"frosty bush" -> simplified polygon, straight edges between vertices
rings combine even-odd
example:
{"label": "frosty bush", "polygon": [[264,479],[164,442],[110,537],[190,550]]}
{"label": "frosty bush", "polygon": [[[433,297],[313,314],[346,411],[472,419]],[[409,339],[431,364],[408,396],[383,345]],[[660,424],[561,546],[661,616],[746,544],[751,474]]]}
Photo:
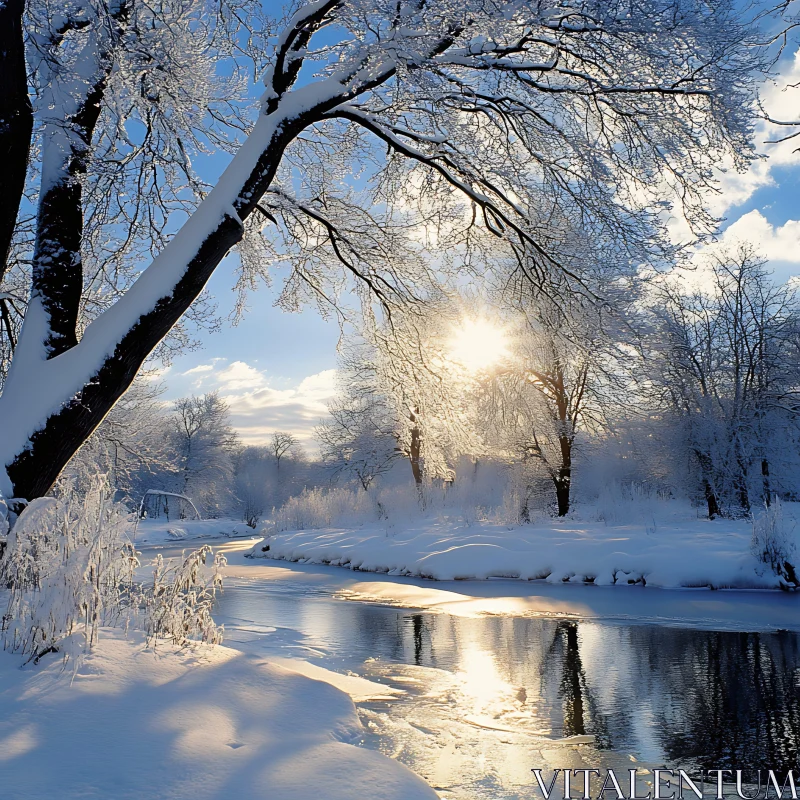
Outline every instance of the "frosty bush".
{"label": "frosty bush", "polygon": [[659,490],[651,485],[640,481],[612,481],[602,486],[597,496],[597,519],[609,525],[626,524],[637,522],[650,522],[663,515],[663,505],[667,498],[663,491]]}
{"label": "frosty bush", "polygon": [[796,552],[792,529],[786,527],[781,500],[776,496],[772,504],[764,506],[764,511],[753,519],[752,524],[753,530],[751,542],[751,552],[762,563],[768,565],[782,581],[781,585],[787,588],[800,588],[800,580],[793,562]]}
{"label": "frosty bush", "polygon": [[[197,640],[209,644],[221,643],[223,635],[222,627],[217,626],[211,615],[216,594],[222,587],[222,569],[227,563],[221,552],[214,555],[211,546],[205,545],[188,555],[180,565],[165,562],[160,553],[154,563],[153,587],[145,595],[144,611],[145,629],[149,644],[155,645],[161,638],[182,646]],[[208,576],[204,568],[213,554],[212,573]]]}
{"label": "frosty bush", "polygon": [[316,529],[342,523],[357,524],[377,519],[379,515],[376,499],[365,491],[341,487],[327,489],[317,488],[304,490],[300,495],[290,498],[273,516],[274,525],[278,531]]}
{"label": "frosty bush", "polygon": [[503,502],[502,486],[476,487],[469,479],[447,488],[434,484],[423,485],[424,503],[420,504],[418,488],[412,484],[375,488],[365,491],[361,488],[343,487],[305,489],[301,494],[291,498],[279,509],[272,513],[272,525],[276,531],[319,529],[329,527],[355,526],[382,521],[409,521],[432,517],[456,517],[464,524],[471,525],[485,518]]}
{"label": "frosty bush", "polygon": [[124,507],[111,501],[107,482],[98,479],[93,481],[83,497],[67,491],[59,498],[40,498],[33,501],[22,513],[9,533],[6,553],[0,563],[0,580],[9,590],[8,608],[3,619],[4,643],[7,648],[20,651],[36,661],[45,653],[61,649],[68,655],[81,645],[90,646],[96,641],[100,625],[118,623],[126,615],[134,585],[134,570],[138,565],[137,554],[125,535],[133,522]]}
{"label": "frosty bush", "polygon": [[135,521],[125,507],[109,499],[114,495],[105,478],[94,478],[85,492],[77,493],[72,486],[59,486],[58,497],[38,498],[27,506],[9,532],[6,551],[0,562],[0,584],[8,589],[8,605],[2,621],[5,648],[23,653],[35,662],[48,652],[62,652],[65,658],[78,656],[94,644],[102,626],[143,627],[151,644],[161,637],[182,645],[193,639],[214,644],[222,638],[210,615],[214,597],[221,584],[220,570],[225,559],[217,555],[210,578],[203,568],[210,553],[208,545],[189,555],[180,565],[167,564],[160,555],[156,561],[153,586],[136,581],[138,555],[129,537]]}

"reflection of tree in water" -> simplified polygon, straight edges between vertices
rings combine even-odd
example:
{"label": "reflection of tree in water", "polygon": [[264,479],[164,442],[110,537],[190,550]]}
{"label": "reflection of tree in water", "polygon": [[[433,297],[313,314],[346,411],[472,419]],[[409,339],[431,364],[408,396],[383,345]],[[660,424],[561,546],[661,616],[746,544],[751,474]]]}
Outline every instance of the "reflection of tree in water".
{"label": "reflection of tree in water", "polygon": [[[595,734],[598,747],[639,752],[640,756],[687,768],[796,769],[800,755],[800,637],[794,634],[753,634],[710,632],[650,626],[605,626],[592,623],[518,618],[463,619],[444,615],[400,612],[400,618],[382,616],[367,623],[363,632],[384,659],[454,670],[469,645],[491,654],[501,677],[521,693],[518,697],[539,720],[565,735]],[[585,628],[591,629],[591,661],[582,642]],[[540,681],[540,691],[525,692]]]}
{"label": "reflection of tree in water", "polygon": [[672,704],[670,696],[663,698],[657,727],[667,756],[676,763],[695,763],[700,767],[753,769],[752,780],[756,769],[796,769],[800,755],[800,649],[797,636],[789,634],[707,633],[671,631],[669,637],[659,633],[660,642],[650,641],[645,645],[650,652],[660,652],[665,656],[655,668],[670,675],[664,687],[678,702]]}
{"label": "reflection of tree in water", "polygon": [[[422,662],[423,634],[426,630],[426,626],[422,614],[414,614],[412,618],[413,626],[414,654],[415,664],[419,666]],[[432,650],[430,640],[430,633],[427,637]]]}
{"label": "reflection of tree in water", "polygon": [[590,733],[595,735],[597,747],[610,749],[611,743],[607,723],[587,683],[580,652],[578,632],[578,623],[564,620],[557,623],[552,641],[546,657],[542,663],[542,671],[546,672],[561,668],[561,679],[559,685],[559,696],[562,700],[564,714],[563,735],[567,736]]}

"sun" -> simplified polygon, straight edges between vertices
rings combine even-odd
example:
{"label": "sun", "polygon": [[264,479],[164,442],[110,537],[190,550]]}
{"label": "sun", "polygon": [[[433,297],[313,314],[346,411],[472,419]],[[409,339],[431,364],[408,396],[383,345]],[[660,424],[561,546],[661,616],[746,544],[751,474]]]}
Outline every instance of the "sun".
{"label": "sun", "polygon": [[451,342],[450,354],[453,359],[471,372],[477,372],[485,370],[508,355],[506,334],[504,330],[491,321],[481,318],[464,320],[456,330]]}

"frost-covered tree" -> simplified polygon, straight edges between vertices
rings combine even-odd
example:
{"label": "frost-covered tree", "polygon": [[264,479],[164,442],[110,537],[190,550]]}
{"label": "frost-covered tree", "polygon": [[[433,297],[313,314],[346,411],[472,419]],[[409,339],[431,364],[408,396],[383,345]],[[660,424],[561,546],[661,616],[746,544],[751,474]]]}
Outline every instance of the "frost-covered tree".
{"label": "frost-covered tree", "polygon": [[291,434],[275,433],[271,438],[268,445],[254,445],[237,448],[233,455],[235,501],[238,505],[243,520],[253,528],[272,509],[282,506],[292,494],[302,490],[308,473],[308,465],[298,439]]}
{"label": "frost-covered tree", "polygon": [[320,443],[322,461],[334,478],[343,475],[356,479],[366,492],[378,477],[388,472],[403,453],[399,444],[401,424],[392,405],[378,385],[374,364],[367,356],[369,349],[363,346],[350,348],[341,359],[338,376],[338,393],[328,404],[328,417],[314,430]]}
{"label": "frost-covered tree", "polygon": [[657,293],[653,312],[655,327],[649,343],[647,376],[662,424],[673,438],[679,435],[689,453],[710,518],[726,513],[749,513],[754,496],[768,503],[773,491],[785,491],[793,484],[796,466],[798,412],[800,408],[800,307],[794,287],[776,284],[750,246],[742,244],[737,250],[713,253],[698,276],[692,276],[700,285],[693,289],[669,278]]}
{"label": "frost-covered tree", "polygon": [[[586,439],[607,429],[609,420],[624,402],[626,374],[620,355],[628,333],[624,324],[620,323],[622,308],[611,308],[608,298],[603,305],[574,302],[562,308],[542,297],[523,305],[508,317],[508,354],[497,370],[486,376],[480,404],[485,438],[493,442],[495,453],[505,453],[531,470],[548,478],[555,493],[558,517],[566,515],[571,508],[575,458],[581,435]],[[532,483],[523,495],[522,519],[528,518],[527,497],[534,487]],[[603,294],[610,298],[612,288],[607,286]]]}
{"label": "frost-covered tree", "polygon": [[415,483],[421,492],[424,482],[434,480],[452,482],[455,478],[455,465],[460,456],[466,453],[478,455],[481,449],[470,419],[468,386],[471,379],[453,355],[459,328],[465,314],[471,313],[459,297],[443,295],[429,301],[424,310],[395,316],[389,324],[370,330],[367,335],[373,344],[373,360],[369,363],[376,385],[393,411],[398,449],[408,459]]}
{"label": "frost-covered tree", "polygon": [[233,454],[238,442],[235,434],[229,423],[228,406],[214,391],[205,395],[183,398],[176,401],[174,410],[170,417],[171,429],[171,445],[174,452],[174,462],[177,468],[173,476],[167,478],[168,488],[183,495],[190,497],[204,516],[218,516],[232,505]]}
{"label": "frost-covered tree", "polygon": [[[552,224],[554,208],[595,231],[598,248],[657,256],[662,244],[657,216],[666,197],[675,195],[698,230],[710,223],[701,200],[723,155],[744,167],[750,155],[751,111],[759,57],[751,28],[735,1],[667,0],[628,3],[453,0],[330,0],[291,4],[283,20],[264,19],[260,4],[246,0],[64,0],[11,0],[0,7],[1,149],[10,165],[0,213],[0,284],[4,383],[0,400],[0,492],[9,499],[41,496],[131,383],[146,359],[195,304],[212,273],[232,247],[240,248],[242,288],[258,282],[272,261],[283,260],[293,268],[282,300],[290,308],[308,296],[334,302],[351,275],[363,294],[387,305],[421,295],[436,276],[419,253],[424,243],[447,255],[466,254],[468,265],[487,243],[515,254],[526,279],[564,291],[579,277],[560,260],[561,228]],[[206,152],[230,151],[230,164],[209,192],[193,169]],[[248,74],[264,83],[254,97]]]}
{"label": "frost-covered tree", "polygon": [[280,470],[281,461],[285,456],[290,457],[295,453],[299,453],[300,441],[293,434],[281,431],[273,433],[270,439],[269,448],[275,462],[276,468]]}

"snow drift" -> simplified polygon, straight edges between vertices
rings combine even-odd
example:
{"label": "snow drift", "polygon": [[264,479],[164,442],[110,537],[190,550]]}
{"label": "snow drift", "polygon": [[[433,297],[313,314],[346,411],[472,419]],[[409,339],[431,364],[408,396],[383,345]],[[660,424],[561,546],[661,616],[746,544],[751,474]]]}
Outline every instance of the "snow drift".
{"label": "snow drift", "polygon": [[[707,520],[695,518],[688,512],[645,521],[614,524],[584,519],[546,520],[533,525],[512,526],[455,516],[443,516],[396,522],[366,522],[353,527],[334,526],[303,530],[276,531],[274,527],[262,529],[264,540],[252,546],[250,557],[345,566],[351,569],[444,580],[463,579],[513,578],[602,585],[635,583],[663,587],[756,588],[780,589],[781,578],[751,553],[752,525],[748,520]],[[787,534],[797,540],[796,527]]]}
{"label": "snow drift", "polygon": [[156,654],[114,632],[105,631],[102,639],[73,676],[56,657],[44,668],[19,670],[19,657],[0,653],[0,766],[4,800],[70,800],[89,797],[131,800],[157,796],[161,800],[229,800],[233,798],[275,798],[281,800],[350,800],[356,796],[380,800],[433,800],[437,795],[407,768],[375,752],[353,746],[363,733],[351,699],[337,688],[261,659],[223,647],[182,650],[163,648]]}

